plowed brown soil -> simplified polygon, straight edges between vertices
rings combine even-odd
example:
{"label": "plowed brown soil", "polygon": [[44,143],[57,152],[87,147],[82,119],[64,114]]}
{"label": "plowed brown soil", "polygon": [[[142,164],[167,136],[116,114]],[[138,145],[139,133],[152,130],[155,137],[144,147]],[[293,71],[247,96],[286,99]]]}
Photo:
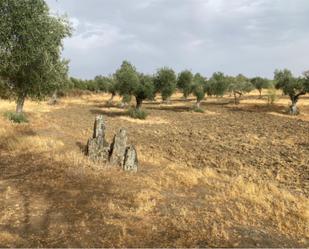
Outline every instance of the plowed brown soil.
{"label": "plowed brown soil", "polygon": [[[301,99],[302,116],[292,117],[285,114],[288,100],[283,98],[274,106],[268,106],[254,95],[248,97],[238,106],[229,103],[229,97],[219,99],[211,98],[203,103],[204,114],[191,111],[195,100],[181,101],[178,95],[174,97],[171,106],[148,102],[143,105],[150,115],[145,121],[130,119],[124,110],[117,107],[107,107],[105,103],[109,96],[101,95],[63,99],[58,106],[49,106],[45,103],[38,104],[28,101],[25,108],[30,120],[30,124],[14,125],[0,116],[0,247],[217,247],[309,247],[309,97]],[[87,139],[91,136],[94,118],[98,114],[105,115],[107,123],[107,137],[110,142],[113,135],[121,126],[127,128],[130,142],[136,145],[140,161],[140,171],[136,174],[125,173],[115,169],[109,169],[91,162],[84,156],[83,152]],[[14,109],[14,103],[0,101],[0,113]]]}

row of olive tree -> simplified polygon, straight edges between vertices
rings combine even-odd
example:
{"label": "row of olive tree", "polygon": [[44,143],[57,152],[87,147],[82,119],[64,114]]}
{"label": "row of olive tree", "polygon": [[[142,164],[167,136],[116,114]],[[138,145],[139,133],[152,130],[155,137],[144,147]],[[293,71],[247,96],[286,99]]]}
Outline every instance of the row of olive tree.
{"label": "row of olive tree", "polygon": [[[153,75],[146,75],[139,73],[133,65],[125,61],[112,77],[97,76],[94,80],[86,81],[73,78],[68,79],[68,61],[62,59],[61,55],[63,40],[71,34],[71,26],[67,19],[50,14],[48,6],[44,0],[0,0],[0,96],[16,100],[16,113],[22,113],[26,97],[39,101],[65,87],[96,91],[110,92],[112,96],[111,100],[117,93],[125,99],[129,99],[133,95],[136,100],[136,108],[140,109],[145,99],[154,99],[156,94],[160,93],[164,102],[168,102],[177,88],[182,91],[185,99],[192,93],[196,98],[198,108],[205,95],[222,96],[226,93],[234,94],[235,103],[238,103],[241,96],[255,88],[259,90],[261,95],[262,89],[268,87],[271,81],[258,77],[251,79],[241,75],[235,77],[227,76],[220,72],[214,73],[211,78],[207,79],[199,74],[193,75],[191,71],[185,70],[178,75],[170,68],[165,67],[160,69]],[[290,97],[292,103],[291,114],[297,114],[296,104],[301,96],[309,92],[309,71],[300,77],[294,77],[289,70],[275,71],[274,86]]]}

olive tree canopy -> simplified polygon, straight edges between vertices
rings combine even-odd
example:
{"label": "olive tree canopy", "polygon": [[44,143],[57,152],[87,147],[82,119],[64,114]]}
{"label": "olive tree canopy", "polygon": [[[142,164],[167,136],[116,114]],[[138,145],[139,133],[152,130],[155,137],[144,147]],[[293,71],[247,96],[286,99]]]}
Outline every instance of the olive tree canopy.
{"label": "olive tree canopy", "polygon": [[270,81],[268,79],[260,77],[255,77],[251,79],[251,82],[254,87],[258,90],[260,95],[259,98],[262,98],[262,90],[265,89],[269,88],[271,85]]}
{"label": "olive tree canopy", "polygon": [[287,69],[283,69],[285,70],[276,70],[274,74],[275,85],[277,89],[281,89],[282,90],[284,94],[289,96],[292,103],[290,107],[290,114],[294,115],[298,114],[297,102],[299,101],[300,96],[304,95],[309,92],[309,72],[304,72],[303,77],[294,77],[291,71]]}
{"label": "olive tree canopy", "polygon": [[183,93],[185,100],[189,96],[192,91],[193,75],[191,71],[187,70],[185,70],[180,73],[177,80],[177,86]]}
{"label": "olive tree canopy", "polygon": [[192,91],[194,95],[196,98],[196,107],[199,108],[200,108],[200,104],[203,99],[205,98],[206,90],[206,79],[200,74],[198,73],[194,75],[193,82]]}
{"label": "olive tree canopy", "polygon": [[11,98],[15,99],[17,103],[16,112],[22,113],[25,97],[40,100],[60,87],[62,83],[66,80],[68,69],[68,61],[61,59],[62,43],[64,38],[70,36],[71,32],[71,28],[66,18],[54,16],[50,14],[48,6],[44,0],[0,0],[0,77],[3,78]]}
{"label": "olive tree canopy", "polygon": [[128,61],[124,61],[119,69],[116,71],[115,75],[117,90],[121,96],[131,96],[133,95],[136,99],[136,108],[140,110],[142,103],[145,99],[152,99],[154,95],[154,90],[153,77],[148,75],[139,74],[134,66]]}
{"label": "olive tree canopy", "polygon": [[155,86],[156,92],[160,92],[162,97],[162,100],[168,102],[170,98],[175,91],[176,90],[177,78],[175,73],[173,69],[167,67],[163,67],[157,71],[157,73],[155,76]]}
{"label": "olive tree canopy", "polygon": [[240,100],[241,97],[246,93],[252,92],[251,91],[255,88],[254,87],[248,78],[241,74],[240,74],[235,77],[229,76],[231,77],[227,77],[228,81],[228,90],[233,93],[234,97],[234,100],[235,104],[238,104]]}

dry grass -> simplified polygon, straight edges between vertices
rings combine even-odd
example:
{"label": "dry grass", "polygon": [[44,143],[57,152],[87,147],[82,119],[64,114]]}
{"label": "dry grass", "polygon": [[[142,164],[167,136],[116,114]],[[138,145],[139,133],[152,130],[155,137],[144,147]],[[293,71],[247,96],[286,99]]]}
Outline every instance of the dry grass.
{"label": "dry grass", "polygon": [[[41,103],[26,102],[26,109],[30,124],[14,125],[0,116],[0,247],[47,247],[206,247],[210,246],[235,247],[309,247],[309,192],[307,179],[308,165],[309,99],[301,100],[303,115],[290,119],[282,111],[289,101],[283,98],[273,107],[266,107],[265,100],[257,100],[256,94],[248,96],[239,106],[219,104],[229,101],[228,97],[219,100],[211,98],[202,106],[206,110],[204,114],[191,112],[194,101],[182,102],[176,94],[171,105],[161,105],[157,103],[146,103],[145,108],[151,112],[146,121],[137,121],[125,116],[125,111],[114,107],[105,107],[104,103],[110,96],[94,95],[64,99],[56,107]],[[107,120],[107,137],[110,142],[116,130],[123,126],[128,129],[130,140],[137,146],[140,162],[139,174],[128,174],[93,163],[84,156],[82,151],[91,132],[94,116],[99,113],[104,114]],[[0,100],[0,113],[14,109],[14,104]],[[254,126],[262,123],[265,130]]]}

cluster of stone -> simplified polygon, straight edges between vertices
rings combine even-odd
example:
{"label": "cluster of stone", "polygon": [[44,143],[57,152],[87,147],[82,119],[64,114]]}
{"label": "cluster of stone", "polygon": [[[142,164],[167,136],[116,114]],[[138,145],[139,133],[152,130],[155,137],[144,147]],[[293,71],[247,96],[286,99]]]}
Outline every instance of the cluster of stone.
{"label": "cluster of stone", "polygon": [[127,144],[127,131],[122,128],[114,137],[113,141],[111,145],[106,141],[105,136],[105,132],[106,126],[103,115],[96,116],[94,127],[93,137],[89,139],[87,146],[87,154],[89,158],[95,161],[102,163],[120,167],[126,171],[130,171],[137,172],[138,166],[138,159],[136,150],[134,146]]}

